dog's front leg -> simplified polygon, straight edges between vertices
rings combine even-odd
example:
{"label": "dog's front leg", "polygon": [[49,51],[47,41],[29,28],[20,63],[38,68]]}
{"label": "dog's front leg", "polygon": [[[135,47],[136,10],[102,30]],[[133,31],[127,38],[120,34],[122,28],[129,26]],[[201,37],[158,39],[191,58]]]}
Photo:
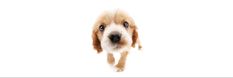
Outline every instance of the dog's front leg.
{"label": "dog's front leg", "polygon": [[113,65],[115,63],[115,59],[112,53],[108,53],[107,58],[107,60],[110,65]]}
{"label": "dog's front leg", "polygon": [[120,59],[119,59],[118,63],[115,67],[117,68],[117,72],[120,72],[124,70],[125,66],[126,59],[128,54],[127,50],[126,52],[122,52],[121,55]]}

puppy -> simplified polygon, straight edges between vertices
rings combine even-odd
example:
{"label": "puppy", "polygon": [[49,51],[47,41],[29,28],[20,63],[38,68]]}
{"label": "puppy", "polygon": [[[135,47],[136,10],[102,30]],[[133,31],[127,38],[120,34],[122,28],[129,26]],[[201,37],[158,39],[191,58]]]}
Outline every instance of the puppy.
{"label": "puppy", "polygon": [[[129,51],[130,51],[131,47],[135,47],[135,44],[138,43],[138,48],[141,49],[142,47],[138,37],[137,27],[136,27],[135,23],[131,17],[127,14],[121,10],[117,10],[114,12],[110,12],[106,11],[101,15],[99,17],[93,27],[92,36],[93,42],[93,46],[95,50],[97,50],[98,53],[102,52],[103,50],[107,52],[107,62],[115,67],[117,72],[120,72],[124,70],[126,59],[127,56]],[[113,53],[120,53],[120,58],[117,64],[115,65],[114,66],[115,60]]]}

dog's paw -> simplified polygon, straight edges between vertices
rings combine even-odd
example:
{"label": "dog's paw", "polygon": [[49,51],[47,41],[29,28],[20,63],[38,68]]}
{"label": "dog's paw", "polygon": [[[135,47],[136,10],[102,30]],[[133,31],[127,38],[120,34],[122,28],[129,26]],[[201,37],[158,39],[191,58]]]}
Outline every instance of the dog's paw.
{"label": "dog's paw", "polygon": [[118,68],[117,67],[116,72],[123,72],[124,70],[124,68]]}
{"label": "dog's paw", "polygon": [[124,66],[120,65],[117,65],[114,67],[116,72],[120,72],[124,71]]}
{"label": "dog's paw", "polygon": [[120,68],[114,67],[114,71],[117,72],[123,72],[124,70],[124,68]]}
{"label": "dog's paw", "polygon": [[138,47],[139,50],[142,50],[142,46],[140,44]]}

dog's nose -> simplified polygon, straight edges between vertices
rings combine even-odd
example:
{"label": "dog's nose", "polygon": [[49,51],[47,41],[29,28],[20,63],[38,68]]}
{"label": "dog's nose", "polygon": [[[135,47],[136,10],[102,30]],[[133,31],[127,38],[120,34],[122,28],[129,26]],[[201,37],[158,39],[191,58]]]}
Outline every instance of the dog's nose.
{"label": "dog's nose", "polygon": [[118,33],[114,33],[109,35],[109,39],[110,39],[112,43],[118,43],[120,41],[121,37],[122,36]]}

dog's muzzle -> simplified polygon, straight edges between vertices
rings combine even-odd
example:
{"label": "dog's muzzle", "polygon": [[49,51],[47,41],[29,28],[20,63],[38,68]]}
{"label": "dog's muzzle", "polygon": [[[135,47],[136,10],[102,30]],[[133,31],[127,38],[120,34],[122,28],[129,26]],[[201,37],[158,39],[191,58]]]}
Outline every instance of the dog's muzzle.
{"label": "dog's muzzle", "polygon": [[121,34],[118,32],[112,32],[108,37],[112,43],[118,43],[121,39]]}

